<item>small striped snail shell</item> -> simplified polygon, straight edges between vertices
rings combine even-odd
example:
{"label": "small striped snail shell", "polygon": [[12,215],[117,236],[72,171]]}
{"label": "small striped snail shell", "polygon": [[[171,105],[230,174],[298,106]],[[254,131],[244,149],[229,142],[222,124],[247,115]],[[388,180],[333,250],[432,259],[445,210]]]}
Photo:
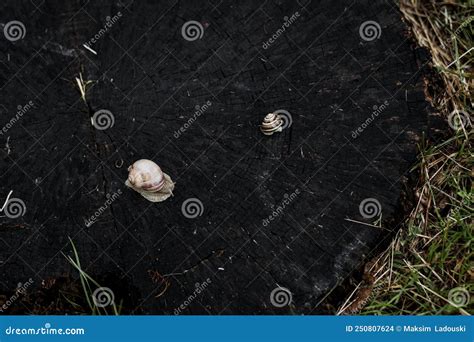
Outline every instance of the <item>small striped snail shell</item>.
{"label": "small striped snail shell", "polygon": [[128,169],[129,173],[128,179],[126,180],[125,185],[139,193],[148,200],[152,202],[161,202],[173,195],[174,184],[169,175],[163,172],[159,166],[151,160],[141,159],[132,164]]}
{"label": "small striped snail shell", "polygon": [[282,125],[283,125],[283,121],[279,115],[275,113],[270,113],[265,116],[265,117],[260,127],[261,130],[264,135],[271,135],[276,132],[280,132],[283,130]]}

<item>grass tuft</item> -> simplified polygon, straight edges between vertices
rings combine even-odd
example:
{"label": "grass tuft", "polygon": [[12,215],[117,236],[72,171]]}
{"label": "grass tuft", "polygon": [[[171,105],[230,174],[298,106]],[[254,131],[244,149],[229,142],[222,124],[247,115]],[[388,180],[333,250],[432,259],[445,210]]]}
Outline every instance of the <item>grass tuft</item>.
{"label": "grass tuft", "polygon": [[[109,315],[108,308],[109,307],[99,306],[95,303],[93,296],[94,290],[101,288],[100,284],[96,281],[90,276],[82,269],[78,253],[73,241],[69,238],[73,251],[74,257],[64,255],[71,264],[79,272],[80,280],[86,301],[91,311],[91,315],[103,315],[101,314]],[[112,310],[112,314],[116,315],[120,314],[121,305],[117,306],[113,300],[110,305]],[[68,302],[75,307],[80,305],[65,297]]]}
{"label": "grass tuft", "polygon": [[443,315],[456,314],[469,315],[473,313],[474,291],[474,255],[472,246],[474,238],[473,224],[474,200],[472,180],[474,175],[474,153],[471,142],[473,131],[471,122],[473,105],[472,89],[474,85],[472,63],[474,58],[473,39],[474,1],[426,1],[404,0],[399,2],[401,11],[419,45],[425,47],[431,53],[433,66],[437,73],[425,85],[425,92],[428,100],[447,120],[451,129],[444,141],[435,146],[426,140],[419,147],[420,152],[417,165],[411,171],[419,175],[415,193],[417,200],[403,227],[384,253],[366,265],[364,279],[339,310],[338,314],[358,313],[368,315]]}

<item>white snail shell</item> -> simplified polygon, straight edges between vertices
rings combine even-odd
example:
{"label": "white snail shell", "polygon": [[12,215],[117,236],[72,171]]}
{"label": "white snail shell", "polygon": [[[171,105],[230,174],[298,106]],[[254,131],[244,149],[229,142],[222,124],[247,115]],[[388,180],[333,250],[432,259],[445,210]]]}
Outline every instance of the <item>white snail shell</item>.
{"label": "white snail shell", "polygon": [[270,113],[265,116],[265,117],[260,127],[261,130],[264,135],[271,135],[275,133],[276,132],[280,132],[283,130],[282,125],[283,125],[283,121],[279,115],[275,113]]}
{"label": "white snail shell", "polygon": [[132,164],[128,169],[129,173],[128,179],[126,180],[125,185],[140,193],[143,197],[152,202],[161,202],[173,195],[174,184],[169,175],[163,172],[159,166],[151,160],[141,159]]}

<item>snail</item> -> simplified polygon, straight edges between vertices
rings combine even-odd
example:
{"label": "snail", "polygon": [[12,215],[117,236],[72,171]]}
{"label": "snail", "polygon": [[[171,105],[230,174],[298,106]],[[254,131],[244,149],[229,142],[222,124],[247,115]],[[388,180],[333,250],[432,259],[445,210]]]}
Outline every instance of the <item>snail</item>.
{"label": "snail", "polygon": [[174,184],[169,175],[163,172],[159,166],[151,160],[142,159],[137,161],[128,167],[129,174],[127,179],[125,185],[136,191],[148,200],[152,202],[161,202],[173,195]]}
{"label": "snail", "polygon": [[265,116],[265,117],[260,127],[261,130],[264,135],[271,135],[276,132],[280,132],[284,129],[282,128],[283,124],[283,121],[279,114],[274,113],[270,113]]}

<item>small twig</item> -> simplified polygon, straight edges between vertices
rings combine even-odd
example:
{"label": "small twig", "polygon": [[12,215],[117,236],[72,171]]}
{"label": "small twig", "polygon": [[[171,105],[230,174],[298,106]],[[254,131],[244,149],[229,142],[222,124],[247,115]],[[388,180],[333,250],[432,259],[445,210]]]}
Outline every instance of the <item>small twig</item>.
{"label": "small twig", "polygon": [[11,149],[9,144],[10,136],[8,136],[7,139],[5,146],[5,148],[7,152],[7,156],[11,153]]}

